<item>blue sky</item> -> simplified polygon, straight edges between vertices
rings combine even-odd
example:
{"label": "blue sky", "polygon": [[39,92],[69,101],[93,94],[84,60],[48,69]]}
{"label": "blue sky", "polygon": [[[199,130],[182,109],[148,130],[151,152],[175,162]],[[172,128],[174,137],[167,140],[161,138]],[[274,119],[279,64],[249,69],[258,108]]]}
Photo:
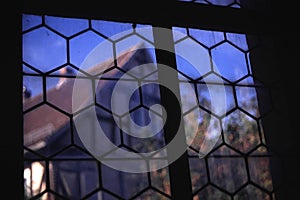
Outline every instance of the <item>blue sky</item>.
{"label": "blue sky", "polygon": [[[142,42],[149,48],[153,48],[153,38],[151,26],[143,25],[137,25],[136,30],[137,34],[133,34],[132,24],[128,23],[121,23],[96,20],[91,20],[91,26],[93,30],[89,29],[89,21],[85,19],[62,18],[49,16],[44,17],[45,27],[42,23],[43,21],[41,16],[29,15],[24,14],[22,30],[24,31],[23,38],[23,60],[25,63],[23,66],[23,71],[29,73],[38,74],[39,72],[30,69],[27,64],[44,73],[66,64],[69,62],[73,65],[84,69],[113,57],[113,45],[115,45],[116,53],[118,54],[132,46]],[[213,69],[229,81],[233,82],[250,73],[251,74],[250,64],[247,60],[249,53],[247,53],[248,48],[245,35],[241,34],[227,33],[194,29],[188,29],[189,33],[191,37],[187,38],[187,29],[183,28],[173,27],[174,33],[175,49],[178,69],[193,79],[197,79],[201,76],[206,75]],[[37,76],[23,76],[23,82],[31,91],[34,96],[42,91],[42,78]],[[96,59],[86,65],[85,59],[96,47],[102,49]],[[47,77],[47,88],[53,87],[59,79]],[[248,78],[248,84],[251,84],[252,80]],[[210,55],[208,48],[212,48]],[[155,57],[153,51],[151,56]],[[84,67],[81,63],[85,63]],[[69,46],[69,51],[66,50]],[[219,78],[218,81],[223,81]]]}

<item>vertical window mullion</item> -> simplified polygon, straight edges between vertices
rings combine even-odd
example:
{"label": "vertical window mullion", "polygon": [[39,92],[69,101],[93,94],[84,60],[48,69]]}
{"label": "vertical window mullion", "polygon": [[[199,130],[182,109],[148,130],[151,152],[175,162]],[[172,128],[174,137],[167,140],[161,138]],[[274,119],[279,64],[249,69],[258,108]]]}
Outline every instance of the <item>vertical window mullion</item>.
{"label": "vertical window mullion", "polygon": [[[183,126],[179,126],[177,130],[177,124],[182,120],[182,116],[180,103],[180,99],[176,99],[176,96],[180,98],[179,83],[177,69],[176,60],[174,52],[174,47],[173,36],[171,27],[163,28],[159,28],[153,27],[153,31],[156,57],[158,69],[158,76],[160,85],[161,105],[165,108],[167,117],[166,123],[164,127],[165,138],[166,144],[170,144],[169,143],[178,133],[182,143],[178,145],[186,145],[185,132]],[[172,199],[177,200],[181,200],[183,195],[186,200],[192,199],[192,190],[191,181],[188,158],[186,150],[178,159],[168,165],[169,170],[170,180]],[[169,154],[174,154],[175,148],[171,147],[167,149],[168,158],[173,157]],[[168,88],[161,86],[164,85],[172,85],[172,91]],[[162,65],[164,65],[172,68],[174,70],[169,70]]]}

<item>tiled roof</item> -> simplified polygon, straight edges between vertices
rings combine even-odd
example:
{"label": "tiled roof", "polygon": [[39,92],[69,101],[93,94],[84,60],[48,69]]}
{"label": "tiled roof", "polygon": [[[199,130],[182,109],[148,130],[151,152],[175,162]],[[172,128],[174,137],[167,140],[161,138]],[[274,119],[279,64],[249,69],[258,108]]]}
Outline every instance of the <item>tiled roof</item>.
{"label": "tiled roof", "polygon": [[[34,148],[34,145],[41,141],[45,140],[47,138],[69,123],[69,118],[68,116],[46,104],[42,104],[27,113],[23,116],[24,122],[24,145],[27,147]],[[73,78],[66,78],[66,81],[59,88],[55,87],[55,86],[47,91],[46,97],[46,101],[58,107],[64,111],[71,114],[72,112],[72,97],[73,87],[75,79]],[[139,44],[129,49],[123,53],[119,55],[117,59],[118,67],[122,68],[126,68],[126,64],[131,60],[129,59],[134,59],[141,55],[144,56],[143,54],[137,55],[139,51],[144,50],[142,47],[143,44]],[[96,75],[104,71],[102,70],[114,67],[114,59],[110,59],[102,63],[96,65],[85,71],[92,75]],[[43,99],[43,94],[39,94],[24,101],[23,106],[24,111],[31,108],[31,107],[40,103]],[[120,71],[116,70],[111,70],[106,73],[106,77],[114,76]],[[99,89],[105,85],[98,85]],[[82,91],[83,93],[89,91]]]}

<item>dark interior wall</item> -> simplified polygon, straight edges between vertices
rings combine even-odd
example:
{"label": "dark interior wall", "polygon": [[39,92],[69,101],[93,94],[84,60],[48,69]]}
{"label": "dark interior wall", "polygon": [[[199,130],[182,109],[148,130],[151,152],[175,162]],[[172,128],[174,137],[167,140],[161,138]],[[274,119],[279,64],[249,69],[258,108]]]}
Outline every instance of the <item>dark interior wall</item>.
{"label": "dark interior wall", "polygon": [[[299,73],[298,75],[300,54],[299,45],[299,8],[298,6],[277,1],[274,1],[271,8],[272,30],[269,34],[263,36],[261,39],[263,45],[259,48],[251,53],[251,60],[253,69],[253,73],[257,78],[265,83],[270,87],[272,107],[272,112],[262,118],[262,122],[268,145],[280,159],[272,160],[272,169],[274,181],[276,192],[276,199],[282,200],[287,199],[293,199],[299,195],[300,181],[300,156],[299,151],[300,143],[299,136],[300,108],[299,104],[300,100],[299,94],[300,90],[299,83]],[[261,107],[267,106],[262,103]]]}
{"label": "dark interior wall", "polygon": [[[263,45],[252,52],[250,57],[254,76],[265,83],[270,92],[272,110],[262,118],[262,122],[267,144],[279,159],[272,161],[272,171],[274,179],[274,185],[278,187],[276,199],[284,199],[298,195],[299,182],[300,178],[299,173],[300,166],[299,159],[300,158],[299,151],[300,144],[299,139],[299,96],[299,87],[296,70],[300,65],[296,63],[299,57],[299,51],[293,46],[295,43],[291,41],[291,37],[281,35],[273,37],[263,37]],[[270,107],[261,98],[266,96],[258,91],[258,96],[261,109],[265,107]]]}
{"label": "dark interior wall", "polygon": [[299,101],[299,84],[296,69],[299,68],[298,60],[299,56],[299,51],[293,46],[294,44],[293,37],[280,35],[280,36],[276,37],[276,41],[272,44],[270,50],[269,63],[262,68],[254,71],[256,75],[266,81],[271,82],[271,96],[274,108],[272,113],[263,119],[263,124],[269,146],[276,152],[278,153],[282,161],[281,177],[283,182],[282,189],[279,190],[278,195],[282,199],[287,196],[294,197],[298,194],[299,182],[300,178],[299,173],[300,166],[299,159],[300,158],[299,151],[300,144],[299,139]]}

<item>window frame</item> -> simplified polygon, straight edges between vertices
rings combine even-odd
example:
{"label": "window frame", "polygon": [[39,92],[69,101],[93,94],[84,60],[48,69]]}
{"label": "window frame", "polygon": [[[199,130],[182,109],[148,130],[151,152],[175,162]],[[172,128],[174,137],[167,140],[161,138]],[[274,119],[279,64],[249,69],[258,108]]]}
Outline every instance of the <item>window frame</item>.
{"label": "window frame", "polygon": [[[209,5],[195,4],[189,2],[169,1],[165,4],[157,3],[152,3],[120,2],[119,5],[122,9],[117,9],[115,5],[98,1],[92,1],[85,3],[75,1],[65,0],[63,5],[59,0],[46,0],[42,1],[34,0],[27,0],[22,2],[22,8],[18,10],[17,37],[19,42],[21,39],[20,34],[20,14],[24,13],[29,14],[43,14],[55,16],[82,18],[87,18],[145,24],[149,24],[155,26],[169,28],[173,26],[179,26],[209,30],[224,31],[228,32],[257,34],[271,38],[271,46],[275,40],[282,40],[291,35],[295,40],[298,33],[295,19],[288,18],[294,15],[293,13],[283,18],[292,20],[292,26],[285,25],[279,30],[277,30],[279,17],[277,11],[284,10],[276,7],[282,6],[278,2],[272,3],[268,12],[264,12],[251,9],[222,7]],[[284,166],[280,176],[284,175],[284,179],[293,183],[292,188],[297,188],[296,178],[292,178],[293,174],[299,176],[297,170],[293,165],[300,166],[296,158],[299,157],[297,153],[293,152],[299,144],[299,140],[296,142],[291,139],[284,139],[293,147],[281,150],[276,141],[279,141],[279,132],[270,127],[270,120],[265,125],[267,130],[275,131],[274,136],[269,135],[271,146],[275,148],[281,156],[284,161],[288,161]],[[290,83],[296,83],[292,87],[291,91],[281,91],[273,95],[287,95],[286,98],[277,100],[273,98],[274,104],[291,103],[287,109],[278,110],[283,111],[288,115],[293,115],[293,105],[299,110],[299,106],[295,100],[290,100],[290,97],[294,97],[293,89],[297,89],[297,82],[291,81],[286,77],[282,80],[283,84],[280,88],[288,87]],[[278,199],[294,195],[296,190],[289,188],[289,184],[284,184],[282,188],[278,193]],[[8,141],[17,141],[16,146],[18,150],[18,157],[23,158],[23,140],[21,136],[14,137]],[[270,69],[279,67],[274,60],[271,67],[270,63],[262,69],[255,71],[258,75],[265,78]],[[23,160],[18,164],[22,170],[17,172],[17,182],[23,180]],[[285,58],[292,58],[288,63],[293,63],[297,60],[286,53],[277,58],[282,63]],[[22,49],[20,44],[17,55],[16,66],[20,66],[21,61]],[[289,39],[288,49],[296,51],[291,54],[298,57],[299,53]],[[16,133],[23,132],[22,115],[22,109],[20,109],[20,127],[18,127]],[[291,122],[293,126],[288,129],[295,132],[295,125],[298,119],[294,117]],[[284,47],[283,42],[275,43],[275,47]],[[23,181],[19,185],[22,192],[23,190]],[[284,8],[291,9],[296,9],[289,6],[284,6]],[[21,99],[17,104],[22,108]],[[23,192],[20,193],[20,199],[23,198]],[[18,75],[22,76],[21,72],[17,72]],[[279,77],[276,73],[273,77]],[[17,81],[21,87],[21,81]],[[296,74],[291,76],[296,78]],[[278,25],[284,25],[282,22]],[[197,21],[201,18],[201,22]],[[113,11],[118,10],[118,12]]]}

